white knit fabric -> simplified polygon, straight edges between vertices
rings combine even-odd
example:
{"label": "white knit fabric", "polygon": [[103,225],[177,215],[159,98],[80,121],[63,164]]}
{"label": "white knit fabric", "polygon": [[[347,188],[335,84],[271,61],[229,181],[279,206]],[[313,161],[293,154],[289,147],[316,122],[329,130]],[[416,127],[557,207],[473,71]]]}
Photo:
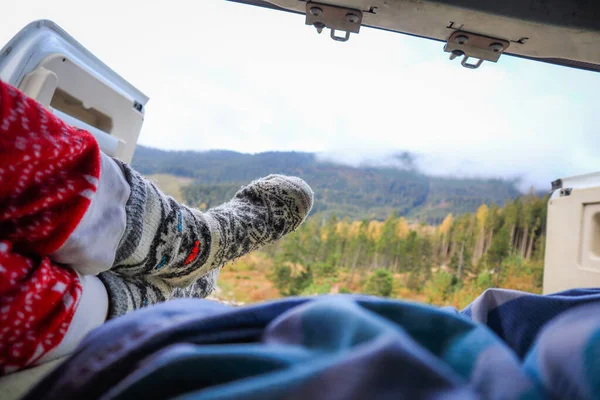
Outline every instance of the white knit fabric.
{"label": "white knit fabric", "polygon": [[36,364],[42,364],[64,356],[71,353],[88,333],[105,322],[107,317],[108,309],[108,295],[106,289],[100,279],[95,276],[89,275],[85,276],[78,273],[82,287],[82,296],[77,307],[75,314],[63,339],[58,346],[43,356]]}
{"label": "white knit fabric", "polygon": [[126,226],[126,203],[130,195],[130,188],[124,177],[122,172],[114,160],[101,152],[101,172],[97,192],[92,196],[90,205],[79,224],[63,245],[57,251],[50,255],[51,260],[68,265],[82,274],[88,274],[95,275],[110,269],[113,264],[118,246]]}

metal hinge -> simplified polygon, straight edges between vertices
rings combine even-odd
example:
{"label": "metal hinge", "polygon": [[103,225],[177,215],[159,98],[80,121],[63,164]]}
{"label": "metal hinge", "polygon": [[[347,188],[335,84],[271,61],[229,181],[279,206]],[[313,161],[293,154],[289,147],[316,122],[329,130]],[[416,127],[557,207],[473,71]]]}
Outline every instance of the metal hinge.
{"label": "metal hinge", "polygon": [[[359,10],[346,8],[311,2],[306,3],[306,25],[310,25],[314,26],[320,35],[324,28],[328,28],[332,31],[330,35],[333,40],[344,42],[348,40],[351,33],[359,33],[363,17],[363,13]],[[335,31],[342,31],[346,34],[343,36],[337,36]]]}
{"label": "metal hinge", "polygon": [[[464,56],[461,62],[463,67],[471,69],[476,69],[485,61],[497,62],[501,55],[510,45],[509,41],[480,35],[468,32],[460,31],[456,31],[449,37],[443,51],[451,53],[450,58],[452,60],[457,57]],[[479,60],[475,63],[468,63],[469,58],[474,58]]]}

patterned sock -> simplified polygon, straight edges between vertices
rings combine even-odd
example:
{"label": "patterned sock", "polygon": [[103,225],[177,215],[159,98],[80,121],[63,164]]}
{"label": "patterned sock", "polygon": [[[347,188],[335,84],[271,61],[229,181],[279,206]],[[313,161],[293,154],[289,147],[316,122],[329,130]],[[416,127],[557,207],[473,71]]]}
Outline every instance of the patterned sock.
{"label": "patterned sock", "polygon": [[111,270],[98,275],[109,291],[110,303],[109,316],[116,316],[125,312],[174,297],[206,297],[214,287],[219,267],[266,244],[274,242],[300,226],[312,208],[313,192],[302,179],[278,175],[271,175],[253,182],[236,193],[231,201],[203,213],[180,204],[166,196],[151,183],[126,164],[121,164],[124,175],[131,188],[131,194],[126,206],[127,224],[124,235],[118,247],[114,265]]}
{"label": "patterned sock", "polygon": [[191,284],[187,287],[183,288],[174,287],[167,281],[161,278],[151,277],[129,277],[120,275],[111,271],[103,272],[98,276],[106,288],[109,295],[109,301],[108,320],[137,309],[169,300],[175,298],[205,298],[214,290],[220,270],[214,269]]}

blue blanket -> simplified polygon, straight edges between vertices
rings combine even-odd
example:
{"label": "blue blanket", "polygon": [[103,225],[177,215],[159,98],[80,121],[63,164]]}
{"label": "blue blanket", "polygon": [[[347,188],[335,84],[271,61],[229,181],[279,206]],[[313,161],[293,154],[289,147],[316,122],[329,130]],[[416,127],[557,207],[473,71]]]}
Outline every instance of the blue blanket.
{"label": "blue blanket", "polygon": [[457,399],[486,398],[495,399],[600,398],[600,289],[570,291],[548,296],[541,296],[506,290],[487,290],[464,311],[364,296],[339,295],[310,298],[291,298],[264,304],[235,308],[204,300],[178,300],[140,310],[109,322],[92,332],[68,360],[33,389],[25,399],[126,399],[149,398],[210,399]]}

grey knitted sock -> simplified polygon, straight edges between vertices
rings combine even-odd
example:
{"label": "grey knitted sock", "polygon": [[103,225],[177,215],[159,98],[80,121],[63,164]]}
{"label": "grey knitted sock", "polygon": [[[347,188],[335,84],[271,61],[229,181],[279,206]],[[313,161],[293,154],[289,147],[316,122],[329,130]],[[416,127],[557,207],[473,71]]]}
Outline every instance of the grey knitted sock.
{"label": "grey knitted sock", "polygon": [[214,269],[186,288],[174,288],[166,281],[160,278],[148,277],[132,277],[122,276],[111,271],[104,272],[98,275],[105,286],[109,295],[109,305],[108,318],[111,319],[137,309],[169,300],[175,298],[203,298],[209,295],[215,288],[220,269]]}
{"label": "grey knitted sock", "polygon": [[126,206],[127,226],[118,248],[115,262],[111,270],[98,275],[109,291],[110,303],[109,315],[114,316],[147,305],[177,297],[205,297],[213,290],[218,274],[218,269],[226,263],[266,244],[271,243],[297,228],[304,220],[312,207],[314,193],[302,179],[278,175],[271,175],[253,182],[236,193],[231,201],[203,213],[180,204],[166,196],[151,183],[126,164],[120,165],[131,188],[131,194]]}

